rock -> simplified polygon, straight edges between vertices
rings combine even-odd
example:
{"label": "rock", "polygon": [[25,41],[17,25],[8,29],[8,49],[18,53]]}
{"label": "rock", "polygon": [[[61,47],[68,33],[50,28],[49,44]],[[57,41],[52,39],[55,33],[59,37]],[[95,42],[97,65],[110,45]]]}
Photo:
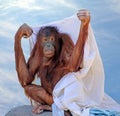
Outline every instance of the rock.
{"label": "rock", "polygon": [[26,106],[21,106],[14,108],[8,112],[5,116],[52,116],[52,112],[48,111],[44,111],[43,113],[39,114],[33,114],[32,111],[32,106],[28,105],[24,105]]}

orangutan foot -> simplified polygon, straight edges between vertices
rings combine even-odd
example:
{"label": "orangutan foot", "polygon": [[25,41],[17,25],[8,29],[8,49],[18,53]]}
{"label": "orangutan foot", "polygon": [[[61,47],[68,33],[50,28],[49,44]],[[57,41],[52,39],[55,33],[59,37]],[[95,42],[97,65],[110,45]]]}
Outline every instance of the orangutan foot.
{"label": "orangutan foot", "polygon": [[47,105],[45,105],[38,103],[40,104],[38,104],[34,106],[33,105],[33,109],[32,112],[36,114],[40,114],[41,113],[45,110],[47,110],[52,111],[52,110],[51,106]]}

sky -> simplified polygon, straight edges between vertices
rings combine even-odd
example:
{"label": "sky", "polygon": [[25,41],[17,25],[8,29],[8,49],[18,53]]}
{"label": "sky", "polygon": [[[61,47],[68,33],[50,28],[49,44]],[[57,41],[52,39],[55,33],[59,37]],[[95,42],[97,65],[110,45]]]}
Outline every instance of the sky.
{"label": "sky", "polygon": [[[16,72],[15,68],[14,47],[14,36],[18,28],[24,23],[26,23],[32,27],[38,27],[39,25],[58,20],[60,20],[66,17],[76,14],[79,9],[84,9],[82,8],[88,9],[91,13],[91,23],[95,36],[98,46],[102,59],[104,67],[105,73],[105,91],[119,103],[120,103],[120,88],[119,84],[120,80],[120,67],[119,69],[120,63],[120,8],[120,0],[98,0],[100,1],[94,0],[89,1],[87,0],[51,0],[53,1],[47,0],[0,0],[0,115],[2,116],[3,115],[12,108],[21,105],[25,104],[29,104],[29,100],[25,97],[24,92],[18,81]],[[25,56],[29,58],[29,44],[28,40],[23,40],[22,43],[24,50]]]}

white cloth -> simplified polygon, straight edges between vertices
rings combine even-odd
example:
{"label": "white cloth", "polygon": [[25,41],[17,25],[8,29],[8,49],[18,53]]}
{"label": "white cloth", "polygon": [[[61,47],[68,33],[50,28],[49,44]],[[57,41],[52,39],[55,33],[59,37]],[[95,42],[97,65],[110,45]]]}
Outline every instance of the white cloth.
{"label": "white cloth", "polygon": [[[85,45],[84,50],[84,55],[83,59],[82,68],[80,71],[76,72],[69,73],[66,75],[58,82],[53,91],[53,97],[55,105],[57,105],[57,107],[63,110],[65,110],[69,109],[73,115],[74,116],[87,116],[88,114],[88,110],[93,107],[96,108],[100,108],[118,111],[120,111],[120,105],[116,103],[113,99],[104,93],[104,70],[101,59],[95,39],[94,35],[92,31],[91,26],[89,26],[88,38]],[[47,24],[46,25],[48,25],[57,26],[57,27],[61,33],[62,32],[69,34],[75,43],[76,43],[78,37],[80,26],[80,22],[76,15],[72,16],[63,20]],[[33,34],[30,40],[31,49],[33,47],[36,40],[36,35],[41,26],[45,26],[45,25],[41,25],[40,27],[33,28]],[[83,111],[85,112],[87,113],[83,113]]]}

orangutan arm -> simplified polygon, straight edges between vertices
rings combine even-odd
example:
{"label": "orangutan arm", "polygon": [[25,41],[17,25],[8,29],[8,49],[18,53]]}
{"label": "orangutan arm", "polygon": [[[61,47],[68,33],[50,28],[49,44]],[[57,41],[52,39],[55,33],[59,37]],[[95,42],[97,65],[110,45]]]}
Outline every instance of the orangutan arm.
{"label": "orangutan arm", "polygon": [[25,60],[25,59],[21,45],[21,38],[24,36],[26,36],[26,38],[30,36],[32,33],[32,31],[30,27],[25,24],[23,24],[18,30],[16,33],[15,38],[14,51],[15,49],[15,56],[16,68],[18,76],[20,82],[23,87],[28,84],[32,82],[34,78],[34,75],[33,75],[37,67],[35,69],[34,67],[33,74],[30,73],[30,71],[32,67],[32,65],[29,66],[29,68]]}
{"label": "orangutan arm", "polygon": [[76,71],[78,71],[82,62],[84,53],[84,47],[86,40],[88,36],[88,28],[90,20],[90,15],[89,15],[85,12],[89,12],[85,10],[84,12],[84,9],[81,13],[81,11],[79,11],[78,16],[79,20],[81,20],[81,25],[79,34],[78,39],[73,51],[72,55],[70,59],[69,65],[68,65],[71,72]]}

